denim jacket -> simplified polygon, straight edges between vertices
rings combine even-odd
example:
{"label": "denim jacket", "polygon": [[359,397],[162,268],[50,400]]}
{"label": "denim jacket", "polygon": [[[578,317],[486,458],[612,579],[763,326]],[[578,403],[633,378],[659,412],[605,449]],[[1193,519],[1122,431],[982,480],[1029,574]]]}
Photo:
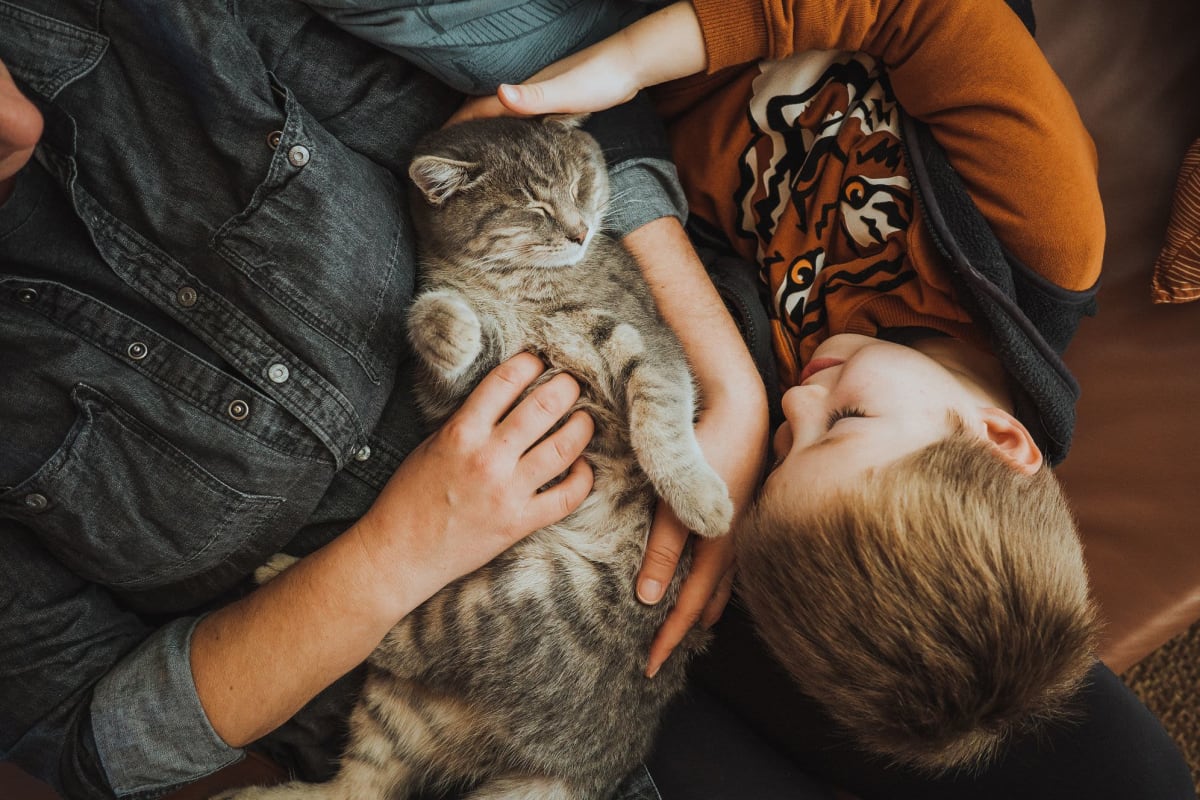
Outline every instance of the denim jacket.
{"label": "denim jacket", "polygon": [[[351,35],[291,0],[155,2],[143,0],[0,0],[0,57],[46,118],[43,139],[0,216],[0,758],[15,760],[71,797],[154,797],[241,758],[215,734],[199,704],[189,666],[189,636],[201,614],[247,590],[247,575],[275,551],[307,553],[333,538],[364,512],[400,461],[426,434],[415,414],[402,320],[415,283],[413,244],[401,178],[413,142],[451,113],[461,97],[409,63]],[[655,122],[623,108],[593,126],[613,165],[648,198],[628,227],[677,210],[669,172],[652,167],[667,151]],[[306,778],[328,769],[330,733],[300,716],[280,733],[278,750]]]}

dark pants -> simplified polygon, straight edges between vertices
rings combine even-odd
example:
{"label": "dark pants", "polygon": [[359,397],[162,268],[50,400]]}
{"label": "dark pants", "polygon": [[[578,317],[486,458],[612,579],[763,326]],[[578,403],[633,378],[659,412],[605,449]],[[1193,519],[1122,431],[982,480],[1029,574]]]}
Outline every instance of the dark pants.
{"label": "dark pants", "polygon": [[1190,800],[1197,797],[1190,773],[1177,748],[1157,720],[1113,673],[1097,662],[1077,702],[1075,719],[1049,727],[1042,736],[1016,741],[993,765],[978,774],[954,774],[936,779],[884,764],[838,738],[831,722],[816,705],[795,690],[784,672],[765,654],[742,612],[732,606],[718,627],[715,645],[696,665],[692,694],[672,709],[649,767],[664,800],[826,800],[832,796],[828,786],[846,790],[862,798],[915,799],[1022,800],[1085,798],[1089,800]]}

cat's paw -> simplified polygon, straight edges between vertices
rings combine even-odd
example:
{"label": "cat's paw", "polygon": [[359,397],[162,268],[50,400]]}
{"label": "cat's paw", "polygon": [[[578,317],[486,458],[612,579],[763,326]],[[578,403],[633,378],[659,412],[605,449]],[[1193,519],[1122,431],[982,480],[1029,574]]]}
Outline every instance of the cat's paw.
{"label": "cat's paw", "polygon": [[703,537],[710,538],[728,533],[732,523],[734,510],[725,482],[705,463],[702,468],[698,467],[684,472],[676,484],[665,498],[678,518],[690,530]]}
{"label": "cat's paw", "polygon": [[424,294],[415,301],[409,313],[409,338],[418,356],[447,377],[457,377],[473,363],[482,350],[482,328],[478,316],[464,300],[451,292],[433,291]]}
{"label": "cat's paw", "polygon": [[255,582],[259,585],[265,584],[296,563],[299,558],[283,553],[276,553],[262,566],[256,569],[254,573]]}

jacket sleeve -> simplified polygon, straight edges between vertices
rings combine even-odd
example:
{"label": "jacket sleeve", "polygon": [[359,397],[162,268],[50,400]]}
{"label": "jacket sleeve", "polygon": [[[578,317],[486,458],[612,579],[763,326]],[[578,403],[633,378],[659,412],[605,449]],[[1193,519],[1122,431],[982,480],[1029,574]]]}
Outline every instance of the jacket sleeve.
{"label": "jacket sleeve", "polygon": [[885,64],[898,100],[910,115],[927,123],[999,239],[1017,257],[1055,285],[1072,290],[1090,289],[1099,276],[1104,240],[1104,218],[1099,196],[1095,149],[1073,101],[1017,15],[1001,0],[879,0],[875,2],[844,2],[840,0],[694,0],[705,38],[710,71],[759,59],[779,59],[804,49],[863,51]]}
{"label": "jacket sleeve", "polygon": [[134,615],[120,609],[108,592],[75,576],[40,547],[28,531],[15,523],[0,519],[0,693],[0,757],[13,760],[69,798],[152,797],[241,759],[242,753],[225,745],[211,728],[195,694],[187,644],[195,619],[179,619],[157,630],[147,626]]}
{"label": "jacket sleeve", "polygon": [[611,233],[621,238],[644,224],[665,216],[674,216],[682,222],[687,217],[687,205],[671,155],[664,127],[647,96],[640,93],[634,100],[593,115],[584,126],[597,140],[604,151],[609,170],[611,191],[606,223]]}

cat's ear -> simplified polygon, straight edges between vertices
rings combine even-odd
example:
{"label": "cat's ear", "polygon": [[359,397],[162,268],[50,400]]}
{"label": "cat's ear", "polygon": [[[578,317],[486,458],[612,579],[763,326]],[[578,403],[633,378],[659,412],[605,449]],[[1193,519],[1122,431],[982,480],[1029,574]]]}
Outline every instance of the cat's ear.
{"label": "cat's ear", "polygon": [[588,111],[579,113],[567,114],[550,114],[543,117],[543,121],[548,124],[558,124],[569,128],[576,129],[581,128],[591,115]]}
{"label": "cat's ear", "polygon": [[444,202],[456,192],[468,186],[475,180],[477,164],[448,158],[427,155],[414,158],[409,169],[409,176],[431,204],[437,206]]}

